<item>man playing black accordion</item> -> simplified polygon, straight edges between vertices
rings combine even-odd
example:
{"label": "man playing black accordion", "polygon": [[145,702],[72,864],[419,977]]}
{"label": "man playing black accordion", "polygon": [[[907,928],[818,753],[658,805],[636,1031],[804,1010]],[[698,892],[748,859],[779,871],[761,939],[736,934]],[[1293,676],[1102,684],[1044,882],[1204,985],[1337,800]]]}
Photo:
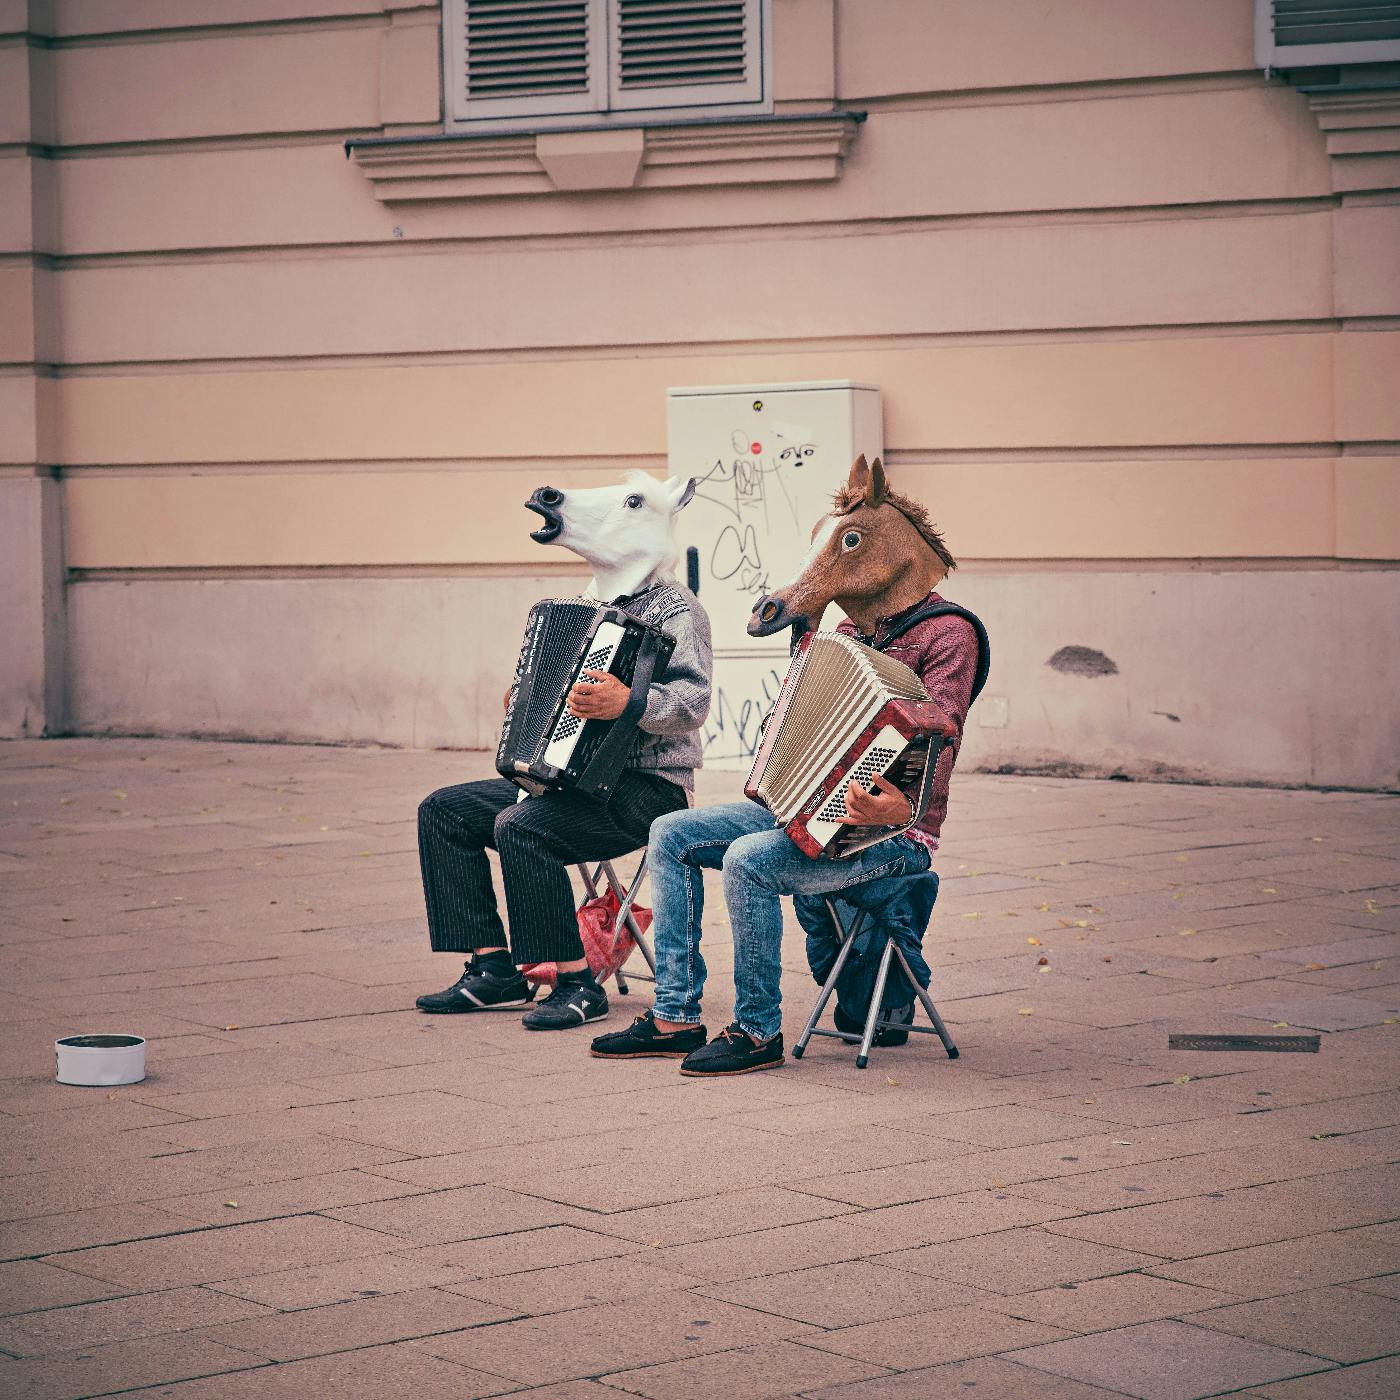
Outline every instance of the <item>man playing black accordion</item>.
{"label": "man playing black accordion", "polygon": [[[638,734],[619,779],[605,798],[565,788],[523,798],[519,786],[502,777],[442,788],[425,798],[418,813],[419,850],[431,949],[468,955],[462,976],[448,988],[416,998],[425,1012],[471,1013],[529,1008],[536,992],[519,967],[551,961],[559,968],[555,989],[522,1017],[530,1030],[564,1030],[606,1017],[609,999],[585,961],[568,869],[571,864],[615,858],[644,846],[653,820],[688,807],[702,750],[697,733],[709,710],[712,664],[709,621],[695,596],[672,580],[672,516],[690,500],[693,482],[656,480],[637,472],[620,486],[568,492],[541,487],[528,504],[547,521],[532,538],[566,546],[589,560],[596,570],[589,592],[664,633],[675,643],[663,675],[651,682],[637,724]],[[629,686],[607,672],[586,671],[568,694],[567,711],[579,719],[614,720],[628,704]],[[498,911],[486,849],[498,852],[507,907],[509,938]]]}

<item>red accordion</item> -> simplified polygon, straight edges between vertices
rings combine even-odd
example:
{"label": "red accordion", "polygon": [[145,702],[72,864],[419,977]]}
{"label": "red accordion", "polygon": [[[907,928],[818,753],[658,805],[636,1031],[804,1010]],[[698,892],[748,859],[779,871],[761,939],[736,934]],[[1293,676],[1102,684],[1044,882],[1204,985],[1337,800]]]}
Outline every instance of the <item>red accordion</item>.
{"label": "red accordion", "polygon": [[[904,664],[840,633],[820,632],[804,636],[793,659],[775,707],[768,720],[745,787],[746,795],[769,809],[795,844],[809,856],[828,860],[848,856],[909,829],[926,811],[938,755],[957,732],[952,720],[930,700],[918,676]],[[846,825],[840,819],[847,815],[845,793],[852,780],[868,789],[877,774],[907,793],[917,784],[911,820],[900,828]]]}

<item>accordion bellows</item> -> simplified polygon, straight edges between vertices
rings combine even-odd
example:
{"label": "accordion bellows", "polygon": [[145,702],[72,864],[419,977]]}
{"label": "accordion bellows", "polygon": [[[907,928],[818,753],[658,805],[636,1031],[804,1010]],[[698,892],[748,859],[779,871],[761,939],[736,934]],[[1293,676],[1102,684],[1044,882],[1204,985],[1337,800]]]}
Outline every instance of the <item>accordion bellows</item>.
{"label": "accordion bellows", "polygon": [[[746,784],[746,794],[769,808],[796,844],[809,855],[831,858],[849,855],[895,833],[892,829],[846,826],[845,791],[852,780],[867,788],[876,773],[905,790],[931,771],[943,743],[955,733],[954,725],[930,699],[919,677],[901,662],[840,633],[814,633],[804,638],[789,670]],[[916,819],[924,804],[916,803]]]}

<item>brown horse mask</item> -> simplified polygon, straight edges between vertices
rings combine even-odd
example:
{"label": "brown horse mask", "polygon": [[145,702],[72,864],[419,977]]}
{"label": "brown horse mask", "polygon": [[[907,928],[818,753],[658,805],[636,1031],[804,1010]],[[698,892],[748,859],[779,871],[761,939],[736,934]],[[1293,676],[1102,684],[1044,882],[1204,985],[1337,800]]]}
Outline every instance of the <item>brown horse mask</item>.
{"label": "brown horse mask", "polygon": [[811,547],[794,578],[758,601],[748,624],[749,635],[761,637],[792,627],[795,635],[818,627],[826,608],[835,601],[866,636],[873,633],[879,619],[910,608],[928,594],[957,565],[921,504],[889,490],[880,458],[868,465],[863,454],[854,462],[846,486],[833,496],[833,511],[814,526]]}

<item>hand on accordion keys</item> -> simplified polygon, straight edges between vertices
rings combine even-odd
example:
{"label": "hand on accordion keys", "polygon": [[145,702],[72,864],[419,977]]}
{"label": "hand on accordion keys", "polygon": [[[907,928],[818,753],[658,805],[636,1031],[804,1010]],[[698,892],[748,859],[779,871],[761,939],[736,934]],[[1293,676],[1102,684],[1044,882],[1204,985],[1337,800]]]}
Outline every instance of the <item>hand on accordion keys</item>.
{"label": "hand on accordion keys", "polygon": [[617,677],[608,672],[596,670],[584,670],[581,675],[586,678],[575,683],[569,692],[567,703],[568,712],[578,719],[612,720],[621,715],[627,704],[630,694],[630,688]]}
{"label": "hand on accordion keys", "polygon": [[872,788],[868,792],[852,778],[844,795],[847,815],[838,819],[843,824],[857,826],[904,826],[913,819],[913,802],[898,788],[881,775],[875,774],[871,778]]}

